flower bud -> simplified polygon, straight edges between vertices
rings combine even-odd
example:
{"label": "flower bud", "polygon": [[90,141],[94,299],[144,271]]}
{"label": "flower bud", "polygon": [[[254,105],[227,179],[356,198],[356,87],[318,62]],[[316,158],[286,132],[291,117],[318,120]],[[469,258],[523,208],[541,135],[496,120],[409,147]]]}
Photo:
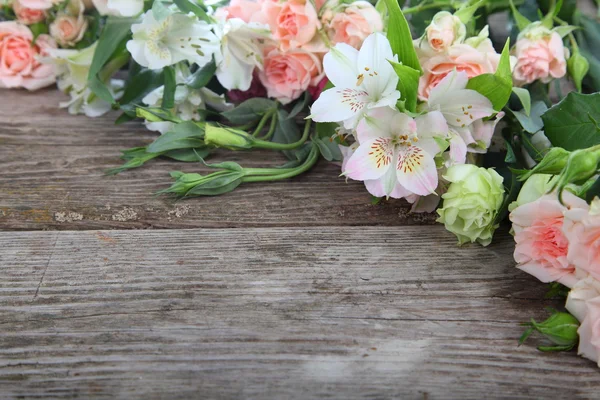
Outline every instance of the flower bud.
{"label": "flower bud", "polygon": [[554,344],[558,346],[557,348],[543,347],[538,348],[541,350],[565,350],[571,348],[577,344],[579,337],[577,331],[579,327],[579,322],[574,316],[568,313],[560,312],[554,312],[546,321],[539,323],[532,319],[530,323],[526,324],[530,327],[524,334],[519,341],[520,345],[525,341],[532,332],[536,331],[540,333]]}
{"label": "flower bud", "polygon": [[209,145],[231,149],[231,150],[248,149],[252,148],[253,139],[252,136],[243,131],[235,129],[223,127],[218,127],[210,124],[206,124],[205,133],[205,144]]}
{"label": "flower bud", "polygon": [[426,34],[430,47],[436,51],[444,51],[453,44],[462,42],[465,38],[466,34],[466,28],[459,18],[446,11],[441,11],[434,16],[430,25],[426,29]]}
{"label": "flower bud", "polygon": [[567,67],[569,74],[573,80],[576,86],[578,91],[581,92],[582,88],[582,81],[589,69],[589,63],[586,57],[581,54],[577,48],[567,62]]}
{"label": "flower bud", "polygon": [[160,194],[173,194],[179,197],[194,196],[207,196],[218,195],[232,191],[241,184],[245,175],[245,171],[221,170],[207,175],[203,175],[195,173],[177,173],[171,175],[177,180],[168,188],[158,193]]}
{"label": "flower bud", "polygon": [[566,165],[560,174],[556,185],[558,189],[559,197],[562,204],[562,192],[568,184],[581,184],[596,175],[600,161],[600,146],[595,146],[586,149],[574,150],[569,156]]}
{"label": "flower bud", "polygon": [[541,161],[532,169],[520,175],[518,179],[521,181],[525,181],[535,174],[548,174],[555,175],[560,173],[566,165],[569,158],[570,152],[560,147],[554,147],[549,150]]}

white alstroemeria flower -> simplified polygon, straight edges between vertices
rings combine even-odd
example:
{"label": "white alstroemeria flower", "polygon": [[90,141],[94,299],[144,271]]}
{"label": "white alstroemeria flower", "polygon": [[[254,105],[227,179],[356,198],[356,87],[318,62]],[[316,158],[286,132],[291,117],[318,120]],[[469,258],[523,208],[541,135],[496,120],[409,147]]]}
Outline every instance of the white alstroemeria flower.
{"label": "white alstroemeria flower", "polygon": [[127,42],[127,49],[138,64],[151,69],[160,69],[177,63],[184,60],[196,63],[201,67],[211,61],[213,55],[219,48],[219,41],[211,30],[211,26],[203,21],[199,21],[197,17],[192,14],[170,14],[160,21],[156,21],[151,10],[143,15],[142,23],[132,25],[133,39]]}
{"label": "white alstroemeria flower", "polygon": [[[72,98],[68,101],[59,103],[60,108],[68,108],[69,114],[78,114],[82,113],[89,117],[97,117],[103,115],[112,109],[112,105],[96,96],[88,87],[80,88],[73,85],[67,92]],[[119,99],[123,93],[124,83],[122,80],[112,79],[106,84],[109,90],[115,99]]]}
{"label": "white alstroemeria flower", "polygon": [[[174,111],[177,116],[186,122],[191,120],[198,121],[202,119],[199,110],[205,110],[208,105],[218,111],[223,111],[233,108],[232,104],[226,102],[224,95],[220,95],[207,88],[193,89],[186,85],[191,75],[189,68],[184,63],[176,64],[176,81],[177,85],[174,98]],[[152,107],[160,107],[164,92],[164,86],[160,86],[149,93],[142,100],[143,103]],[[154,122],[150,122],[146,121],[145,124],[148,129],[153,131],[157,131],[163,134],[169,131],[173,127],[173,123],[168,121]]]}
{"label": "white alstroemeria flower", "polygon": [[396,103],[400,97],[400,93],[396,88],[398,81],[398,77],[388,60],[398,60],[393,54],[388,40],[381,33],[372,33],[364,42],[359,51],[344,43],[337,44],[324,58],[324,69],[327,76],[335,87],[323,92],[312,106],[310,118],[317,122],[342,122],[345,127],[349,129],[355,128],[360,120],[368,110],[383,107],[395,107]]}
{"label": "white alstroemeria flower", "polygon": [[92,0],[93,5],[101,15],[108,15],[124,17],[132,17],[138,15],[143,11],[144,5],[144,0]]}
{"label": "white alstroemeria flower", "polygon": [[466,159],[467,146],[472,140],[473,124],[495,113],[491,102],[488,98],[476,91],[467,88],[468,78],[467,73],[454,70],[445,77],[431,90],[426,107],[429,111],[441,111],[450,129],[449,139],[450,147],[449,159],[446,165],[464,164]]}
{"label": "white alstroemeria flower", "polygon": [[435,137],[446,138],[448,134],[448,127],[441,113],[435,111],[413,118],[394,109],[388,108],[380,108],[367,114],[357,127],[357,138],[360,145],[345,164],[343,174],[352,179],[364,181],[368,190],[376,195],[399,198],[415,194],[425,196],[433,193],[438,185],[438,174],[434,158],[441,150]]}
{"label": "white alstroemeria flower", "polygon": [[255,68],[262,70],[263,66],[263,62],[262,51],[258,41],[262,39],[267,39],[270,32],[268,26],[256,23],[247,23],[241,19],[237,18],[232,18],[214,25],[213,28],[221,43],[221,51],[214,54],[217,65],[216,76],[223,87],[229,90],[237,89],[244,91],[249,90],[253,76],[253,72]]}

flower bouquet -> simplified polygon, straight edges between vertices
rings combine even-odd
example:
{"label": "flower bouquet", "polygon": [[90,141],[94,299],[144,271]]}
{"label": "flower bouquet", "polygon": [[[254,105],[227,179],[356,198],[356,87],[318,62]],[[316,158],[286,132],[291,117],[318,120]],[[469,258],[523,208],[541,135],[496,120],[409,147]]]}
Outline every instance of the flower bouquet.
{"label": "flower bouquet", "polygon": [[[537,330],[552,342],[541,350],[568,350],[579,344],[579,353],[597,362],[600,356],[600,105],[600,61],[594,49],[600,45],[600,24],[567,1],[426,0],[401,7],[396,0],[363,1],[341,0],[239,0],[205,2],[193,0],[154,1],[132,0],[4,0],[0,25],[0,87],[34,90],[55,83],[70,99],[60,104],[71,113],[95,117],[119,109],[118,125],[138,118],[158,136],[152,143],[123,151],[124,164],[107,172],[111,175],[144,165],[157,157],[202,164],[214,170],[208,174],[172,172],[173,184],[161,192],[181,198],[221,195],[247,184],[288,179],[308,171],[322,158],[340,165],[342,178],[362,181],[375,203],[393,198],[410,202],[414,212],[438,212],[440,222],[463,243],[475,242],[487,246],[503,220],[510,219],[516,244],[515,259],[520,269],[551,285],[553,294],[567,296],[566,312],[556,312],[545,322],[530,321],[522,340]],[[289,159],[284,165],[249,168],[235,162],[211,162],[216,150],[235,151],[281,152]],[[496,16],[509,15],[508,24],[498,23]]]}

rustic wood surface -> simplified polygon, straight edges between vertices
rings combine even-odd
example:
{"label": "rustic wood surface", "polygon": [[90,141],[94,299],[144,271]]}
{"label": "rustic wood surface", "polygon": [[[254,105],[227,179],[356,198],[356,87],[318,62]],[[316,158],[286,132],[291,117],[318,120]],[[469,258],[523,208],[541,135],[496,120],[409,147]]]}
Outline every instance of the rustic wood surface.
{"label": "rustic wood surface", "polygon": [[[434,222],[432,215],[409,215],[406,203],[394,201],[375,206],[359,183],[344,183],[337,166],[324,163],[302,177],[269,185],[249,185],[226,197],[175,202],[151,194],[169,184],[169,169],[197,170],[198,166],[162,160],[115,177],[104,177],[103,170],[118,165],[119,149],[147,144],[155,136],[136,124],[113,126],[113,115],[95,119],[71,116],[56,106],[62,95],[52,89],[33,95],[21,91],[0,92],[0,249],[0,398],[249,399],[369,398],[373,399],[498,398],[595,398],[600,387],[600,373],[594,364],[570,353],[546,354],[535,350],[536,340],[518,348],[517,340],[524,329],[518,323],[547,317],[545,306],[560,307],[560,301],[543,299],[546,287],[514,267],[512,240],[504,228],[490,247],[470,246],[458,249],[455,238],[440,226],[414,226]],[[282,162],[270,153],[243,154],[233,157],[251,166]],[[172,228],[139,230],[131,228]]]}
{"label": "rustic wood surface", "polygon": [[[433,217],[421,214],[408,214],[409,206],[406,202],[397,200],[373,206],[369,195],[360,182],[348,182],[339,177],[340,167],[323,161],[308,173],[291,180],[265,184],[247,184],[215,201],[211,198],[177,201],[165,196],[155,197],[154,193],[169,186],[172,181],[168,173],[174,170],[197,172],[209,170],[195,163],[189,164],[165,160],[151,161],[148,165],[113,176],[105,176],[105,170],[121,165],[120,150],[149,144],[157,135],[136,122],[115,126],[116,113],[95,119],[70,115],[56,106],[65,96],[56,90],[47,90],[43,94],[14,91],[0,97],[0,109],[12,111],[0,113],[0,229],[36,230],[41,229],[106,229],[218,227],[364,225],[402,225],[435,221]],[[287,160],[278,152],[229,153],[217,155],[210,160],[235,160],[247,166],[256,167],[283,164]]]}

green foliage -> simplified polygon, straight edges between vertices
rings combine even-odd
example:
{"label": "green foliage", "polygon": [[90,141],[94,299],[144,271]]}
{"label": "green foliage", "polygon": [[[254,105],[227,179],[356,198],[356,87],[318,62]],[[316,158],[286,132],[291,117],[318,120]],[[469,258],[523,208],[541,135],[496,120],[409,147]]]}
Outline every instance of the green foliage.
{"label": "green foliage", "polygon": [[405,109],[411,112],[416,112],[418,87],[420,72],[413,68],[393,61],[389,61],[394,69],[399,78],[397,88],[400,92],[401,95],[400,100],[405,102]]}
{"label": "green foliage", "polygon": [[513,0],[510,0],[510,6],[512,11],[513,17],[515,20],[517,26],[520,31],[524,30],[531,22],[531,21],[518,11],[514,4]]}
{"label": "green foliage", "polygon": [[523,107],[526,116],[529,116],[531,111],[531,98],[528,90],[523,88],[514,87],[513,86],[512,91],[519,99]]}
{"label": "green foliage", "polygon": [[256,97],[245,101],[233,109],[222,113],[222,115],[234,124],[245,124],[257,121],[267,112],[278,108],[278,104],[274,101],[269,99]]}
{"label": "green foliage", "polygon": [[600,93],[590,94],[589,95],[572,92],[568,94],[566,98],[551,108],[541,116],[544,123],[544,131],[553,146],[561,147],[567,150],[574,150],[587,148],[595,145],[600,144]]}
{"label": "green foliage", "polygon": [[205,87],[210,81],[214,77],[217,67],[214,58],[210,62],[201,68],[196,71],[188,78],[187,85],[191,88],[195,89],[199,89]]}
{"label": "green foliage", "polygon": [[212,19],[206,12],[203,8],[193,2],[189,0],[172,0],[182,12],[187,13],[191,12],[197,16],[201,20],[211,23]]}
{"label": "green foliage", "polygon": [[190,121],[186,121],[175,125],[172,130],[156,138],[155,141],[148,146],[147,151],[154,153],[158,153],[170,150],[189,148],[200,148],[204,147],[204,127]]}
{"label": "green foliage", "polygon": [[174,107],[175,103],[175,93],[177,84],[176,81],[176,74],[174,66],[168,66],[163,68],[164,78],[164,85],[163,96],[162,100],[161,107],[165,109],[170,109]]}
{"label": "green foliage", "polygon": [[316,123],[316,130],[313,141],[319,148],[321,154],[327,161],[341,161],[343,157],[339,147],[339,141],[336,130],[338,125],[334,123]]}
{"label": "green foliage", "polygon": [[164,75],[162,70],[156,70],[144,69],[136,73],[130,72],[129,78],[122,96],[119,100],[121,107],[128,115],[135,116],[135,105],[140,104],[143,98],[150,92],[164,84]]}
{"label": "green foliage", "polygon": [[496,111],[500,111],[505,106],[509,99],[513,88],[509,54],[510,46],[509,40],[507,40],[501,55],[498,67],[494,74],[483,74],[470,79],[466,88],[474,90],[484,95],[491,101],[493,106]]}
{"label": "green foliage", "polygon": [[394,54],[398,55],[399,62],[420,72],[421,74],[422,70],[417,55],[412,42],[412,38],[409,26],[404,15],[401,10],[397,0],[385,0],[389,15],[387,36]]}

